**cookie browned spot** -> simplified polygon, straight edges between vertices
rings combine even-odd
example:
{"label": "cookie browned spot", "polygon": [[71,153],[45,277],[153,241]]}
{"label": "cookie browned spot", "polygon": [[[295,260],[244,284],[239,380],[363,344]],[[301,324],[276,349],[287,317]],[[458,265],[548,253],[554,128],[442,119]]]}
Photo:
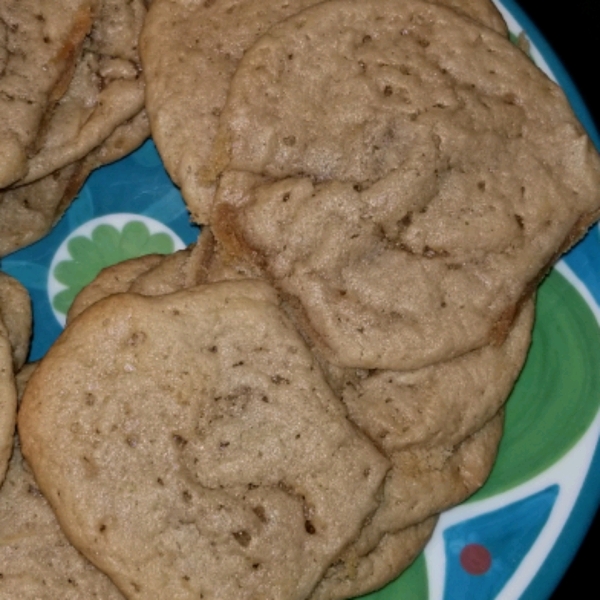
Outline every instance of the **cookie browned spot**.
{"label": "cookie browned spot", "polygon": [[212,216],[214,233],[229,253],[253,262],[297,307],[298,319],[329,361],[338,366],[406,370],[422,367],[504,338],[520,305],[530,296],[552,262],[597,219],[600,208],[600,159],[560,90],[522,52],[503,37],[443,7],[415,0],[368,2],[333,0],[312,7],[274,26],[246,52],[232,80],[227,103],[219,118],[224,150],[214,159],[216,164],[227,158]]}
{"label": "cookie browned spot", "polygon": [[346,419],[344,410],[327,385],[313,356],[280,310],[276,293],[263,282],[244,281],[207,285],[153,298],[130,294],[114,295],[93,305],[74,319],[38,366],[27,387],[18,419],[23,451],[70,541],[107,574],[127,598],[154,598],[163,595],[191,598],[306,598],[331,563],[358,534],[364,522],[379,504],[379,491],[389,463]]}
{"label": "cookie browned spot", "polygon": [[[141,37],[141,51],[147,85],[146,101],[151,120],[154,139],[168,171],[175,183],[181,187],[184,198],[196,222],[207,224],[214,192],[215,172],[209,161],[214,148],[219,115],[224,106],[230,81],[244,52],[272,25],[314,4],[318,0],[229,0],[214,2],[191,2],[180,0],[153,0]],[[506,25],[489,0],[440,0],[439,4],[445,4],[506,35]]]}

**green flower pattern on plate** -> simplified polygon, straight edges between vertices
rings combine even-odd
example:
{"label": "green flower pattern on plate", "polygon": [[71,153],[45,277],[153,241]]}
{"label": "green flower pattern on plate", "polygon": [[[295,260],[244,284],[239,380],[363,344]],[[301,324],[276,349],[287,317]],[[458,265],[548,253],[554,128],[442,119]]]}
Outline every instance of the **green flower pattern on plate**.
{"label": "green flower pattern on plate", "polygon": [[54,296],[52,303],[55,311],[66,314],[73,300],[80,290],[91,282],[103,268],[113,265],[121,261],[153,253],[168,254],[174,251],[174,240],[166,233],[151,234],[146,224],[140,221],[129,221],[120,231],[112,225],[102,224],[94,229],[90,237],[80,236],[73,237],[68,243],[68,249],[72,258],[58,263],[55,268],[53,274],[57,281],[67,287]]}
{"label": "green flower pattern on plate", "polygon": [[589,427],[600,407],[600,371],[597,367],[600,362],[600,331],[596,319],[587,303],[564,277],[556,271],[552,271],[540,288],[536,304],[537,314],[530,351],[524,368],[507,404],[505,431],[495,466],[486,484],[471,500],[479,500],[503,492],[532,478],[543,471],[567,453]]}

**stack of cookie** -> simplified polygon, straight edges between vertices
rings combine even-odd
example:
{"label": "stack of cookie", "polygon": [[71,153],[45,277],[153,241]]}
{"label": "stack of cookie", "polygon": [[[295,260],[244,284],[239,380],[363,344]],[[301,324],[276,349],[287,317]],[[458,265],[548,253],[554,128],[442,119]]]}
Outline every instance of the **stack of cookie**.
{"label": "stack of cookie", "polygon": [[[481,485],[491,465],[500,433],[501,407],[520,368],[529,340],[534,289],[558,255],[573,243],[598,216],[598,158],[559,90],[507,39],[505,25],[487,2],[425,2],[224,3],[205,5],[165,0],[154,4],[142,34],[142,52],[148,80],[147,102],[154,138],[196,221],[210,224],[216,240],[207,269],[207,281],[254,277],[268,280],[280,293],[284,310],[298,327],[350,417],[393,463],[384,486],[383,505],[318,586],[314,597],[344,597],[371,590],[400,569],[401,551],[391,549],[393,536],[465,497]],[[183,61],[182,40],[194,48]],[[204,91],[190,98],[182,91],[191,87]],[[236,34],[214,40],[224,28]]]}
{"label": "stack of cookie", "polygon": [[[355,449],[353,459],[342,467],[344,471],[357,464],[370,473],[377,473],[377,498],[368,511],[369,518],[365,520],[362,512],[358,527],[345,515],[343,530],[351,535],[352,541],[343,540],[343,549],[338,546],[335,561],[328,559],[319,563],[320,573],[327,567],[324,577],[309,597],[338,598],[350,597],[381,586],[394,577],[411,562],[427,540],[435,524],[434,516],[444,509],[459,502],[482,485],[493,463],[502,428],[501,408],[521,367],[528,347],[533,313],[533,302],[528,302],[505,343],[497,347],[490,345],[456,359],[439,363],[429,367],[411,371],[340,369],[325,361],[313,347],[313,361],[310,370],[322,373],[329,389],[338,399],[331,401],[367,436],[375,446],[390,462],[367,467],[361,461],[362,453]],[[111,333],[106,334],[105,330],[109,325],[109,320],[128,324],[122,335],[134,336],[148,352],[150,331],[155,336],[156,352],[164,359],[174,352],[168,349],[166,334],[157,323],[166,309],[161,305],[167,300],[181,302],[195,297],[202,298],[202,307],[208,304],[207,295],[218,294],[220,305],[218,311],[206,319],[218,332],[214,337],[214,344],[205,332],[201,337],[200,348],[194,353],[196,369],[208,362],[206,358],[199,358],[208,349],[208,358],[221,358],[227,362],[210,370],[220,371],[230,387],[227,392],[213,392],[208,398],[202,395],[197,397],[196,404],[200,404],[201,413],[210,409],[212,423],[201,430],[210,429],[216,441],[207,443],[202,435],[201,451],[192,459],[198,461],[201,455],[208,461],[207,452],[218,444],[219,451],[206,466],[206,472],[218,471],[222,461],[231,461],[226,450],[231,446],[231,439],[242,439],[247,428],[255,428],[254,421],[239,409],[240,394],[243,398],[244,409],[259,414],[261,409],[273,410],[261,403],[267,398],[269,406],[276,394],[259,386],[254,382],[250,385],[247,370],[258,370],[261,374],[268,373],[268,383],[277,382],[277,386],[284,385],[283,393],[287,396],[293,393],[291,373],[298,372],[299,366],[290,366],[270,374],[263,362],[252,356],[259,348],[261,354],[270,356],[265,363],[274,369],[278,362],[276,356],[282,353],[279,343],[275,349],[275,356],[270,355],[272,347],[279,338],[272,332],[268,332],[269,343],[258,343],[268,326],[269,319],[262,309],[259,317],[261,334],[257,335],[256,330],[248,319],[249,309],[244,309],[244,323],[235,323],[236,313],[228,305],[240,301],[237,295],[245,296],[250,288],[262,289],[279,309],[279,318],[287,321],[290,306],[279,297],[273,296],[273,289],[230,270],[225,270],[219,262],[213,239],[209,231],[204,231],[199,245],[167,257],[148,256],[118,264],[103,271],[94,282],[79,294],[68,315],[68,327],[61,343],[70,346],[62,350],[61,356],[70,358],[74,362],[66,366],[56,355],[57,350],[53,349],[43,363],[48,368],[47,377],[60,370],[62,378],[80,377],[84,373],[89,389],[99,389],[100,382],[87,380],[95,372],[100,370],[102,379],[117,379],[121,370],[131,369],[136,373],[140,369],[136,364],[140,357],[128,359],[128,365],[121,363],[109,373],[97,364],[82,366],[81,347],[86,338],[97,339],[88,333],[76,334],[87,320],[102,330],[102,338],[117,346],[107,351],[112,357],[116,356],[122,343]],[[26,439],[43,440],[42,446],[28,449],[32,456],[40,456],[57,442],[56,431],[50,423],[63,419],[70,404],[80,404],[71,396],[65,396],[65,404],[56,414],[46,412],[41,404],[49,402],[49,396],[64,393],[64,381],[57,382],[57,389],[52,393],[44,379],[43,387],[32,410],[34,427],[43,425],[43,431],[36,431],[31,437],[29,428],[25,430]],[[312,506],[309,531],[311,536],[331,535],[331,527],[327,527],[323,518],[319,518],[319,508],[306,484],[290,483],[287,474],[285,488],[296,489],[301,485],[302,495],[308,506]],[[261,485],[258,476],[245,474],[249,467],[238,467],[232,494],[239,501],[234,489],[242,480],[253,490]],[[238,432],[224,441],[220,428],[221,420],[232,417],[233,412],[240,422]],[[272,434],[258,433],[258,444],[267,449],[273,435],[279,441],[290,424],[281,423]],[[230,327],[238,328],[252,340],[250,347],[236,339],[234,348],[229,347],[226,333]],[[356,507],[359,498],[359,490],[364,493],[373,491],[368,481],[355,481],[353,485],[358,486],[347,496]],[[146,385],[160,388],[160,404],[167,402],[161,377],[156,381],[145,367],[140,375],[146,381],[150,376],[153,382]],[[307,434],[300,431],[295,423],[299,409],[291,406],[281,409],[287,414],[293,411],[294,415],[286,417],[297,427],[292,431],[295,440],[305,438]],[[142,295],[157,297],[124,312],[120,308],[120,304]],[[131,566],[114,571],[104,563],[96,563],[118,582],[124,574],[138,570]],[[130,395],[130,385],[120,385],[109,395],[117,405],[124,401],[121,394]],[[115,458],[114,444],[108,437],[104,442],[108,444],[115,463],[111,468],[111,478],[115,477],[113,469],[117,463],[129,464],[128,456]],[[186,323],[185,334],[181,333],[176,345],[190,346],[187,337],[197,338],[192,332],[192,323]],[[186,441],[183,447],[188,448],[199,433],[188,430],[183,434],[179,429],[174,435]],[[243,448],[244,453],[249,454],[253,463],[261,463],[261,451],[253,452],[253,445],[245,441]],[[83,546],[78,546],[87,556],[97,554],[95,547],[97,539],[92,543],[88,537]],[[34,459],[41,473],[51,472],[56,486],[56,473],[51,466]],[[220,589],[230,591],[212,569],[204,575],[211,580],[215,579]],[[138,315],[151,310],[151,325],[138,325]],[[278,567],[289,576],[293,569],[281,554]],[[324,418],[310,418],[309,428],[314,432],[319,431]],[[93,498],[101,496],[96,488],[83,503],[86,511],[94,503]],[[148,409],[145,403],[138,406],[144,415],[157,413],[157,408]],[[73,507],[61,501],[57,504],[72,516]],[[165,581],[172,585],[168,575],[175,567],[170,563],[165,569]],[[338,512],[343,509],[342,501],[328,498],[328,503],[333,502]],[[21,416],[21,427],[28,427],[29,418],[24,412]],[[259,545],[248,548],[248,556],[256,557]],[[171,377],[178,379],[183,376],[177,369],[171,368]],[[175,508],[182,498],[171,497],[168,503]],[[279,597],[308,597],[303,595],[293,596],[290,588]],[[194,370],[187,364],[180,366],[188,374]],[[207,581],[198,581],[198,589],[206,589]],[[195,317],[199,317],[201,308],[200,304],[193,310]],[[103,355],[94,340],[94,351],[98,356]],[[166,470],[178,472],[182,468],[179,464]],[[140,524],[140,514],[146,514],[145,510],[138,514],[136,509],[136,524]],[[199,389],[200,385],[187,383],[186,388]],[[80,477],[69,475],[68,481],[81,481]],[[271,593],[277,587],[270,576]],[[309,377],[303,375],[303,386],[308,385]],[[250,571],[239,575],[248,578],[254,573]],[[153,583],[151,590],[161,589],[159,584]],[[213,406],[214,398],[218,398],[218,409]],[[148,459],[154,465],[154,451]],[[226,592],[214,590],[215,597]],[[156,514],[150,512],[153,521],[159,518]],[[317,387],[313,386],[309,395],[316,393]],[[90,529],[89,535],[96,538],[95,531]],[[181,315],[181,308],[170,309]],[[135,332],[143,328],[143,337]],[[152,361],[155,365],[160,359],[155,356]],[[311,447],[313,453],[317,444],[313,441]],[[243,495],[246,496],[247,488],[242,486]],[[78,347],[79,353],[72,350],[73,345]],[[83,493],[80,484],[76,494]],[[65,490],[61,488],[61,498],[65,496]],[[165,427],[165,421],[160,419],[161,427]],[[297,539],[294,544],[304,547]],[[250,585],[248,593],[256,590]],[[188,289],[186,294],[176,292]],[[135,420],[141,419],[135,411]],[[219,490],[225,485],[219,481]],[[27,392],[34,394],[32,386]],[[167,322],[172,326],[172,316]],[[177,395],[182,393],[177,385]],[[107,485],[102,481],[100,489]],[[261,561],[262,568],[269,569]],[[143,396],[151,394],[148,389]],[[67,438],[71,438],[71,434],[66,432]],[[65,444],[72,445],[68,439]],[[45,376],[40,372],[37,377]],[[167,451],[161,448],[161,454]]]}
{"label": "stack of cookie", "polygon": [[146,2],[142,0],[4,0],[0,5],[0,233],[0,257],[41,238],[60,217],[94,168],[118,159],[134,149],[149,136],[148,120],[144,110],[144,88],[138,49],[138,38],[146,13]]}
{"label": "stack of cookie", "polygon": [[205,226],[197,245],[168,257],[148,256],[108,268],[75,299],[66,329],[31,376],[18,419],[23,452],[66,537],[126,598],[344,599],[375,590],[398,575],[425,545],[440,512],[466,498],[483,484],[493,464],[502,431],[504,403],[523,364],[530,341],[536,287],[554,261],[600,216],[600,160],[561,93],[509,39],[502,19],[488,0],[348,0],[224,1],[154,0],[144,25],[140,45],[147,87],[146,105],[155,142],[195,221]]}

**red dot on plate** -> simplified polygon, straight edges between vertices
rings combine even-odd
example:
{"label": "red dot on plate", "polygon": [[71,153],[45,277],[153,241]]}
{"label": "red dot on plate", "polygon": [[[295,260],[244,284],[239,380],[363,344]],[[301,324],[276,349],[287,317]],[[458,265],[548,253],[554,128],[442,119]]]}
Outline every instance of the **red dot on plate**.
{"label": "red dot on plate", "polygon": [[492,559],[490,552],[483,546],[479,544],[467,544],[462,550],[460,554],[460,561],[461,565],[466,572],[472,575],[481,575],[486,573],[491,567]]}

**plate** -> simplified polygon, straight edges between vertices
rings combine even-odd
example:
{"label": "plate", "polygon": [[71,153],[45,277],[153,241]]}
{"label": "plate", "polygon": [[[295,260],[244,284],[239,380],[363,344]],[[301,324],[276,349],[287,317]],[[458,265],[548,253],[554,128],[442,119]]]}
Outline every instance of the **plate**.
{"label": "plate", "polygon": [[[484,600],[547,599],[575,553],[599,503],[600,493],[600,344],[600,229],[596,225],[581,242],[561,260],[539,289],[533,342],[528,360],[507,405],[506,430],[495,467],[486,485],[466,503],[443,514],[429,544],[410,569],[388,587],[364,597],[372,600]],[[133,154],[92,174],[79,195],[51,234],[34,244],[2,259],[2,269],[20,279],[31,292],[34,310],[34,334],[30,359],[36,360],[43,356],[64,325],[65,314],[74,295],[103,267],[125,259],[151,252],[169,253],[196,240],[200,230],[191,223],[179,192],[170,181],[151,140]],[[500,7],[515,38],[525,30],[532,60],[563,86],[584,125],[597,143],[598,138],[583,103],[551,50],[518,7],[509,0],[504,0]]]}

